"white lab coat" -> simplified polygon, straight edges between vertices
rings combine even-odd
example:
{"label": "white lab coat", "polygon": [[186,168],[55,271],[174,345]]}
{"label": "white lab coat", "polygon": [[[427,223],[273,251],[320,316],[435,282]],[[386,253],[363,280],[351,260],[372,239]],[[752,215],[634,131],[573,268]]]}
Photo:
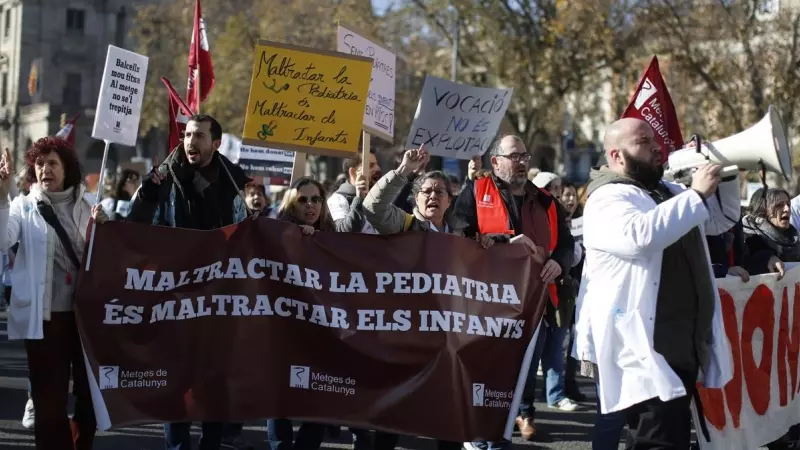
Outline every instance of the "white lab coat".
{"label": "white lab coat", "polygon": [[[7,329],[9,340],[28,339],[43,339],[43,321],[50,319],[50,309],[52,297],[53,260],[57,235],[46,223],[39,213],[36,204],[39,199],[48,200],[35,184],[28,195],[16,197],[10,204],[6,203],[0,204],[0,251],[6,251],[18,241],[20,244],[11,274],[12,290]],[[82,233],[86,233],[91,215],[92,198],[86,193],[83,185],[79,185],[79,199],[73,210],[73,217]]]}
{"label": "white lab coat", "polygon": [[[598,364],[599,394],[602,413],[619,411],[657,396],[664,402],[687,394],[679,377],[669,366],[663,356],[655,351],[653,341],[654,323],[662,262],[663,250],[698,225],[705,235],[716,235],[729,230],[740,217],[738,181],[728,181],[719,186],[721,204],[715,197],[708,198],[706,207],[699,195],[678,184],[666,183],[674,197],[658,205],[644,190],[628,184],[609,184],[598,188],[589,198],[585,206],[583,234],[586,257],[581,285],[577,301],[576,338],[573,357]],[[733,366],[729,343],[724,330],[719,297],[715,289],[715,303],[708,360],[702,363],[700,381],[707,387],[722,387],[733,377]],[[707,247],[709,277],[714,279]]]}

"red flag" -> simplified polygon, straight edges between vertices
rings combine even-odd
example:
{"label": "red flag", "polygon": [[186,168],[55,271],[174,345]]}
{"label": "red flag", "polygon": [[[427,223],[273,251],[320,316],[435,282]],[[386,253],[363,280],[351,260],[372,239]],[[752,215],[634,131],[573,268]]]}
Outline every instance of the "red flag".
{"label": "red flag", "polygon": [[[193,31],[189,54],[189,70],[186,100],[187,105],[194,111],[199,111],[200,103],[206,99],[215,84],[215,79],[209,45],[201,9],[200,0],[196,0],[193,24]],[[199,100],[198,98],[197,79],[200,78],[199,89]]]}
{"label": "red flag", "polygon": [[73,118],[67,121],[62,129],[57,133],[55,137],[61,138],[67,141],[70,145],[74,147],[75,143],[75,137],[74,126],[76,121],[79,117],[81,113],[77,113]]}
{"label": "red flag", "polygon": [[630,103],[623,114],[622,118],[630,117],[637,118],[649,123],[654,132],[656,139],[661,145],[663,156],[663,160],[666,164],[669,153],[683,147],[684,143],[675,109],[666,85],[660,71],[657,57],[654,56],[648,68],[642,77]]}
{"label": "red flag", "polygon": [[166,77],[160,78],[168,90],[169,98],[169,122],[170,120],[169,132],[168,153],[175,149],[181,140],[181,136],[187,125],[189,118],[194,114],[190,108],[185,104]]}

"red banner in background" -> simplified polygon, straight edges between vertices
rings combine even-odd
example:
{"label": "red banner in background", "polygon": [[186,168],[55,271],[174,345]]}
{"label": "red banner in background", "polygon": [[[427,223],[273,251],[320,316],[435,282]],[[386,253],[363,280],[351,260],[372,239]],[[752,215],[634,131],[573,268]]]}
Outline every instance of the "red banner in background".
{"label": "red banner in background", "polygon": [[653,130],[657,140],[661,145],[665,163],[669,153],[683,147],[684,143],[676,113],[675,108],[665,82],[661,74],[657,57],[654,56],[642,77],[628,107],[627,107],[621,118],[636,118],[646,121]]}

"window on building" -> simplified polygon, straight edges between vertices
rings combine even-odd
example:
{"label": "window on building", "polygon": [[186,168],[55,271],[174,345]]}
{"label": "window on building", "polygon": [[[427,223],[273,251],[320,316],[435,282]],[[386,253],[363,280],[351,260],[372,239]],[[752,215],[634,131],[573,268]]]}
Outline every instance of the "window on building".
{"label": "window on building", "polygon": [[4,32],[4,37],[9,37],[10,35],[11,21],[11,10],[10,8],[5,10],[4,15],[4,27],[3,34]]}
{"label": "window on building", "polygon": [[69,8],[71,9],[67,9],[66,24],[67,31],[79,33],[83,33],[84,29],[85,21],[85,11],[78,9],[73,9]]}
{"label": "window on building", "polygon": [[4,72],[0,78],[0,105],[3,106],[7,105],[8,101],[8,73]]}
{"label": "window on building", "polygon": [[63,91],[63,103],[65,107],[75,109],[79,108],[82,103],[82,78],[80,73],[67,73],[65,77],[65,83]]}

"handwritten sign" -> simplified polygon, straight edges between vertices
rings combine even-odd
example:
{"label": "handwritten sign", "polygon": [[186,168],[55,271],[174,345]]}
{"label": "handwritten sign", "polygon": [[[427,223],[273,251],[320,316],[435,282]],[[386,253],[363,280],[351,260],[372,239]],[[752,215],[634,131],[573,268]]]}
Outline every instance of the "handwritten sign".
{"label": "handwritten sign", "polygon": [[265,41],[256,44],[251,86],[245,118],[242,143],[247,145],[338,156],[351,157],[357,153],[366,101],[372,69],[372,60],[365,57],[325,51]]}
{"label": "handwritten sign", "polygon": [[426,78],[417,110],[405,148],[418,148],[423,143],[431,154],[447,158],[468,159],[486,152],[498,130],[513,94],[513,89],[500,89],[476,87],[455,83],[430,75]]}
{"label": "handwritten sign", "polygon": [[128,146],[135,146],[137,138],[148,64],[148,57],[117,47],[109,45],[96,110],[96,114],[92,134],[93,138],[112,142]]}
{"label": "handwritten sign", "polygon": [[368,57],[373,59],[371,78],[363,122],[364,128],[368,132],[392,143],[394,128],[395,80],[395,74],[396,58],[395,54],[353,30],[353,27],[339,23],[337,34],[337,48],[339,52],[355,55]]}

